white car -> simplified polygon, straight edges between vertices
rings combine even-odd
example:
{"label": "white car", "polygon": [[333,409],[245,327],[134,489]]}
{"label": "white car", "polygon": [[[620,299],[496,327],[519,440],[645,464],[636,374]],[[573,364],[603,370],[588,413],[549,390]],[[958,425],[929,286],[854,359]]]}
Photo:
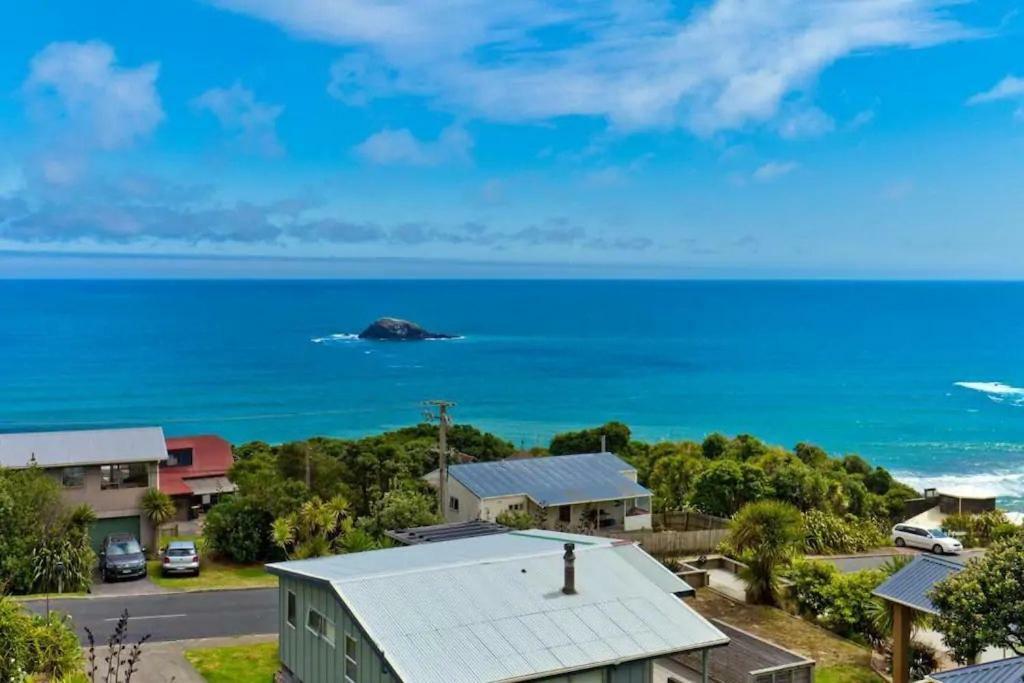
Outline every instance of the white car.
{"label": "white car", "polygon": [[963,549],[961,542],[950,536],[940,529],[930,529],[904,524],[893,526],[892,535],[892,540],[897,547],[915,547],[929,550],[937,554],[957,554]]}

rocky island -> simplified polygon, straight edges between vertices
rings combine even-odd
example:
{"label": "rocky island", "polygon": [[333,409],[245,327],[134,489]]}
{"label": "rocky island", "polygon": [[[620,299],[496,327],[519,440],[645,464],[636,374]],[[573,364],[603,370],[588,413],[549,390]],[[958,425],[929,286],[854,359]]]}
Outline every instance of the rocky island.
{"label": "rocky island", "polygon": [[431,332],[417,324],[406,320],[388,317],[382,317],[372,323],[358,335],[360,339],[390,341],[412,341],[456,338],[456,335]]}

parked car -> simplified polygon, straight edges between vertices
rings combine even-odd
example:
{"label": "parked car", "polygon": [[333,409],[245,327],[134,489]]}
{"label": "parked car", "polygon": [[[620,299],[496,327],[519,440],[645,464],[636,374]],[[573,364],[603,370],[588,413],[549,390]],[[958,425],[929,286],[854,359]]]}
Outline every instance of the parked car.
{"label": "parked car", "polygon": [[99,557],[99,568],[103,582],[107,582],[123,578],[141,578],[147,576],[147,568],[144,549],[133,535],[128,533],[115,533],[107,536],[104,540]]}
{"label": "parked car", "polygon": [[161,556],[161,572],[164,577],[172,574],[191,574],[195,576],[200,576],[200,559],[194,541],[173,541],[168,544]]}
{"label": "parked car", "polygon": [[957,554],[964,548],[960,541],[950,536],[940,529],[929,529],[911,525],[901,524],[895,526],[892,531],[892,540],[897,547],[915,547],[925,549],[937,554]]}

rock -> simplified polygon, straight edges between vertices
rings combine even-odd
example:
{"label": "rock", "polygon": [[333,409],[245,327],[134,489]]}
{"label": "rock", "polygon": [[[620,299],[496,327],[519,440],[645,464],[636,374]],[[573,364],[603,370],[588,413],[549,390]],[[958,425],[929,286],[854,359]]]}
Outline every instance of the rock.
{"label": "rock", "polygon": [[384,317],[377,320],[370,325],[358,335],[360,339],[372,340],[409,341],[439,339],[453,339],[454,335],[430,332],[415,323],[406,320]]}

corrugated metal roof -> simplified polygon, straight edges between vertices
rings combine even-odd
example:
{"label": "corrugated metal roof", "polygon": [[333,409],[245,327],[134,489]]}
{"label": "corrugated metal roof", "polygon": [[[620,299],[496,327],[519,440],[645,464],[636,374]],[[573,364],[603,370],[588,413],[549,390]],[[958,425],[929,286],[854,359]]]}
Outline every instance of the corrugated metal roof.
{"label": "corrugated metal roof", "polygon": [[0,465],[15,468],[28,467],[33,457],[39,466],[47,467],[167,460],[166,443],[162,429],[158,427],[137,428],[63,431],[0,434]]}
{"label": "corrugated metal roof", "polygon": [[963,563],[947,557],[925,554],[921,554],[910,563],[895,573],[873,591],[873,595],[901,604],[909,606],[920,611],[933,614],[938,613],[927,595],[935,585],[949,576],[964,569]]}
{"label": "corrugated metal roof", "polygon": [[1020,683],[1024,675],[1024,657],[1013,657],[1011,658],[930,674],[930,678],[943,683]]}
{"label": "corrugated metal roof", "polygon": [[406,545],[412,545],[424,543],[433,543],[494,534],[500,534],[509,532],[510,528],[496,523],[482,520],[472,520],[472,521],[432,525],[402,529],[385,531],[386,535]]}
{"label": "corrugated metal roof", "polygon": [[455,478],[481,499],[509,495],[526,495],[542,506],[546,506],[651,495],[649,491],[624,473],[633,472],[635,468],[611,453],[584,454],[542,457],[455,465],[448,468],[449,475]]}
{"label": "corrugated metal roof", "polygon": [[[503,534],[272,565],[271,571],[328,580],[402,680],[424,683],[477,683],[520,680],[726,643],[726,636],[671,593],[688,587],[669,573],[652,581],[650,567],[641,571],[645,554],[634,544],[546,531],[528,531]],[[563,595],[563,543],[576,542],[575,595]]]}

